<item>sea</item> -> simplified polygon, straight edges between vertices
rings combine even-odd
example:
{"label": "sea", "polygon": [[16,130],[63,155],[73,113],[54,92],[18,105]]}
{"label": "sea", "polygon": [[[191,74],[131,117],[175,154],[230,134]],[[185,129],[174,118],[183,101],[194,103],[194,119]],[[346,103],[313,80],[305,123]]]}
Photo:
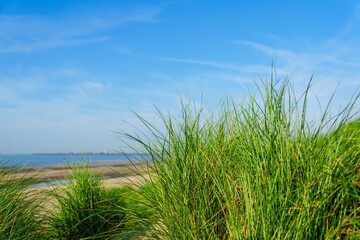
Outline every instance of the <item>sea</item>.
{"label": "sea", "polygon": [[0,166],[11,167],[15,166],[38,167],[49,165],[60,165],[78,163],[82,163],[83,161],[95,163],[98,162],[103,162],[130,161],[128,160],[137,161],[145,161],[150,157],[146,154],[117,154],[92,153],[77,154],[71,153],[47,154],[39,154],[0,154]]}

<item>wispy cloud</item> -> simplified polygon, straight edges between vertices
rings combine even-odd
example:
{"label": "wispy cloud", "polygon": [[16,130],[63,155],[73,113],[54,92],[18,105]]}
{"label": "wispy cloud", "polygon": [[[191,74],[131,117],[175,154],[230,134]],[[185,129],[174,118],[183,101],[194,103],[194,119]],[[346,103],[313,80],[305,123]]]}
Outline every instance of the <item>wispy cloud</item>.
{"label": "wispy cloud", "polygon": [[352,61],[345,58],[338,54],[337,49],[342,47],[341,46],[333,47],[327,46],[327,47],[316,52],[310,52],[302,51],[296,52],[292,50],[275,48],[270,46],[251,41],[242,41],[235,41],[234,44],[240,44],[253,49],[261,52],[264,54],[276,59],[280,62],[287,64],[287,68],[292,66],[296,67],[300,67],[308,69],[316,69],[316,67],[323,66],[326,64],[335,64],[339,67],[340,66],[350,67],[360,69],[360,61]]}
{"label": "wispy cloud", "polygon": [[[0,73],[0,111],[4,124],[0,126],[0,134],[9,136],[0,139],[0,149],[9,152],[18,152],[18,146],[23,146],[21,152],[52,151],[56,152],[61,151],[98,151],[119,149],[119,144],[113,131],[128,129],[129,125],[122,120],[133,124],[136,120],[130,109],[155,122],[160,121],[156,116],[154,105],[164,110],[169,109],[174,109],[179,98],[177,84],[170,79],[160,79],[159,75],[154,75],[153,79],[160,80],[155,83],[144,84],[141,88],[127,84],[121,81],[112,81],[100,75],[94,76],[90,72],[75,68],[43,69],[30,70],[18,68],[16,72]],[[51,147],[43,147],[49,143]],[[83,144],[83,149],[79,144]]]}
{"label": "wispy cloud", "polygon": [[64,39],[50,40],[31,42],[15,43],[10,45],[6,47],[0,48],[0,53],[22,52],[31,52],[38,51],[44,49],[48,49],[67,46],[72,46],[88,44],[92,44],[96,43],[103,42],[110,39],[109,37],[97,37],[93,38],[89,38],[69,39]]}
{"label": "wispy cloud", "polygon": [[[276,67],[282,69],[282,74],[285,70],[289,71],[285,75],[290,77],[290,81],[294,82],[297,96],[302,94],[310,77],[314,74],[313,86],[309,97],[309,101],[315,104],[309,106],[309,112],[311,116],[315,116],[319,114],[319,109],[316,103],[319,102],[320,106],[324,107],[330,99],[335,90],[336,92],[335,98],[332,104],[332,109],[336,112],[345,105],[357,87],[359,87],[360,71],[360,62],[353,59],[349,59],[347,55],[340,54],[338,50],[344,44],[356,51],[357,46],[354,46],[345,39],[339,39],[336,45],[332,44],[327,46],[324,42],[324,47],[308,53],[307,49],[302,49],[294,50],[290,49],[278,48],[252,41],[235,41],[235,43],[255,50],[275,60]],[[259,69],[267,67],[262,65],[256,65]]]}
{"label": "wispy cloud", "polygon": [[59,14],[53,17],[45,16],[37,14],[19,15],[0,15],[0,53],[9,52],[25,52],[36,51],[44,49],[51,48],[74,45],[92,44],[101,42],[111,39],[102,32],[110,29],[114,29],[129,24],[141,22],[152,22],[156,21],[156,17],[160,14],[162,9],[159,7],[141,7],[143,8],[129,9],[126,11],[114,8],[105,8],[100,12],[94,9],[78,9],[69,13]]}
{"label": "wispy cloud", "polygon": [[242,41],[235,41],[234,44],[240,44],[252,48],[265,54],[271,57],[276,58],[280,61],[285,62],[289,64],[300,64],[310,66],[314,66],[321,63],[333,63],[339,65],[349,66],[353,67],[360,68],[360,62],[352,61],[347,61],[340,58],[336,53],[336,49],[331,49],[327,48],[320,52],[309,53],[307,52],[295,52],[291,50],[275,48],[256,42],[250,41],[246,41],[240,40]]}
{"label": "wispy cloud", "polygon": [[290,58],[294,58],[296,55],[295,53],[289,50],[272,48],[272,47],[252,41],[238,40],[240,41],[234,41],[235,44],[241,44],[250,47],[254,49],[262,52],[268,55],[278,56]]}
{"label": "wispy cloud", "polygon": [[355,6],[352,14],[349,18],[347,23],[343,30],[342,30],[340,34],[347,34],[352,31],[360,24],[360,2],[357,2]]}
{"label": "wispy cloud", "polygon": [[230,70],[240,71],[244,71],[244,68],[237,66],[229,64],[225,64],[220,62],[210,61],[204,60],[186,59],[177,58],[161,57],[160,60],[172,62],[175,62],[189,64],[201,65],[206,66],[220,68]]}

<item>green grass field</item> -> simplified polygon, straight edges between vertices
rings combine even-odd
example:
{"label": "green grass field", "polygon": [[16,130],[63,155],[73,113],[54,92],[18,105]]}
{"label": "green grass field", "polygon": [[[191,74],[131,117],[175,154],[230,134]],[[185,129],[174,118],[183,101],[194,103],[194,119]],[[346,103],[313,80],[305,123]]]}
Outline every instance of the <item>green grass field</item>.
{"label": "green grass field", "polygon": [[151,134],[124,135],[129,145],[141,145],[151,157],[148,173],[152,178],[143,180],[141,188],[124,188],[112,190],[105,190],[100,180],[91,174],[86,168],[71,168],[73,175],[66,191],[61,193],[51,192],[57,201],[50,214],[38,215],[38,207],[43,203],[37,198],[24,197],[23,182],[2,185],[0,189],[0,235],[8,239],[32,239],[37,238],[54,239],[134,239],[146,237],[150,239],[360,239],[360,125],[358,103],[359,93],[355,93],[349,103],[336,115],[329,115],[331,102],[318,119],[308,120],[307,112],[308,100],[309,87],[299,99],[288,81],[272,81],[260,85],[257,93],[241,103],[228,100],[221,102],[219,109],[210,114],[204,109],[197,109],[188,105],[182,105],[182,118],[159,112],[164,126],[157,126],[138,116]]}

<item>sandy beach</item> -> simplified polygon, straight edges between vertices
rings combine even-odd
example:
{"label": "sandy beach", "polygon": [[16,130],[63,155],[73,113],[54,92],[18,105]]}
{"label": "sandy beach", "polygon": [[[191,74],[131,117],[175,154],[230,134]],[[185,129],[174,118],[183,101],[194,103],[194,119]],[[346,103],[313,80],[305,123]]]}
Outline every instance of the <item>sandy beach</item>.
{"label": "sandy beach", "polygon": [[[12,179],[27,177],[31,177],[36,183],[28,186],[26,191],[31,195],[28,196],[34,196],[37,198],[47,200],[42,202],[42,211],[51,210],[55,201],[48,193],[54,190],[61,190],[67,187],[67,180],[70,175],[70,171],[67,165],[47,165],[49,166],[33,167],[28,167],[20,169],[12,169],[13,173],[5,175],[7,178]],[[107,189],[118,187],[129,186],[135,188],[142,185],[149,177],[145,172],[147,165],[143,162],[126,162],[122,161],[120,162],[111,162],[89,163],[88,165],[94,174],[101,176],[103,185]],[[0,179],[0,184],[3,179]]]}
{"label": "sandy beach", "polygon": [[[108,188],[119,186],[130,185],[134,185],[141,184],[142,181],[144,181],[144,176],[142,176],[145,171],[147,167],[145,163],[140,161],[136,162],[123,161],[119,162],[107,162],[89,163],[88,165],[91,169],[94,174],[102,177],[104,186]],[[44,166],[24,169],[18,173],[8,174],[8,178],[18,178],[26,176],[34,179],[37,184],[31,185],[30,188],[41,190],[46,190],[55,187],[60,186],[65,184],[58,184],[61,180],[65,180],[69,177],[70,173],[68,166],[64,165],[47,165],[49,166]]]}

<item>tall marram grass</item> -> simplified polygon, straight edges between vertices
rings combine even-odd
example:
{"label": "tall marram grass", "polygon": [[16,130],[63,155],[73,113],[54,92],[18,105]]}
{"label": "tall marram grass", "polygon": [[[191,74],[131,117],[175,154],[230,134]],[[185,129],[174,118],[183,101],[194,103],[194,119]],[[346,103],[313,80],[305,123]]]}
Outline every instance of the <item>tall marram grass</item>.
{"label": "tall marram grass", "polygon": [[156,214],[147,220],[154,224],[147,234],[155,239],[353,239],[360,238],[360,134],[359,121],[350,124],[360,109],[355,109],[360,94],[356,93],[345,108],[335,115],[329,115],[331,101],[320,118],[309,122],[307,112],[308,100],[311,82],[300,99],[295,96],[292,85],[286,80],[278,81],[272,80],[258,87],[259,92],[240,104],[230,101],[223,101],[218,114],[206,114],[201,110],[183,105],[181,120],[159,112],[166,130],[165,132],[138,116],[153,135],[146,140],[138,136],[126,135],[131,139],[141,144],[151,157],[149,186],[144,194],[153,207]]}
{"label": "tall marram grass", "polygon": [[43,202],[42,197],[36,193],[31,193],[26,190],[27,185],[33,182],[30,177],[15,177],[14,174],[18,173],[23,174],[21,167],[15,168],[8,168],[4,167],[4,163],[0,161],[0,239],[11,239],[15,240],[22,239],[41,239],[44,237],[43,232],[42,221],[43,217],[40,213],[40,208]]}
{"label": "tall marram grass", "polygon": [[71,173],[68,185],[64,188],[54,189],[51,195],[55,199],[55,203],[50,213],[50,217],[48,227],[48,234],[51,239],[107,239],[111,236],[116,235],[120,236],[124,229],[124,224],[126,213],[124,206],[124,201],[120,192],[116,189],[105,189],[100,178],[100,177],[93,174],[90,167],[85,163],[79,166],[74,165],[68,166]]}

